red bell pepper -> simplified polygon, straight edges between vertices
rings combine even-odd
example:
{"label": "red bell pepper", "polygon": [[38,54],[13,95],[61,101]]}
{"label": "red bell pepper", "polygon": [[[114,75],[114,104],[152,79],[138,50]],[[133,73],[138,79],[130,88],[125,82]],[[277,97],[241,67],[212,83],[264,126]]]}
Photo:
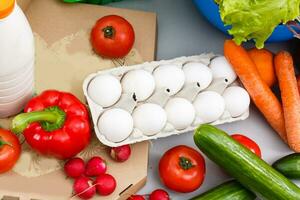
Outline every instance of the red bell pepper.
{"label": "red bell pepper", "polygon": [[12,131],[17,134],[23,133],[27,143],[35,150],[44,155],[53,156],[59,159],[67,159],[73,157],[85,148],[89,143],[91,135],[91,132],[89,116],[87,109],[75,96],[69,93],[52,90],[48,90],[37,96],[32,98],[24,109],[24,113],[20,114],[13,119],[12,126]]}

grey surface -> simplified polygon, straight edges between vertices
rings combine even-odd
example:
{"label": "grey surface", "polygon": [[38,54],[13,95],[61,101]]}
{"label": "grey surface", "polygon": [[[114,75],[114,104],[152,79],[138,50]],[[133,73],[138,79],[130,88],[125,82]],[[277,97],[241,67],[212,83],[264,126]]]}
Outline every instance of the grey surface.
{"label": "grey surface", "polygon": [[[109,5],[111,6],[149,11],[156,12],[158,17],[158,30],[157,53],[157,59],[167,59],[179,56],[186,56],[198,54],[205,52],[223,53],[223,42],[226,38],[225,35],[210,25],[198,12],[193,4],[192,0],[127,0]],[[262,149],[263,157],[266,161],[271,162],[278,158],[291,152],[281,141],[274,131],[270,128],[260,114],[252,106],[250,114],[250,118],[244,121],[218,126],[229,133],[242,133],[247,135],[256,141]],[[192,133],[187,133],[179,136],[174,136],[153,141],[150,154],[147,185],[138,193],[143,194],[148,194],[153,190],[159,188],[164,188],[159,179],[157,168],[159,160],[163,153],[173,146],[184,144],[189,146],[196,147],[193,142]],[[193,193],[185,194],[181,194],[169,191],[173,200],[187,199],[212,187],[223,182],[228,178],[221,169],[207,159],[206,160],[207,169],[205,181],[201,188]],[[266,47],[276,52],[280,49],[289,49],[293,47],[293,42],[288,43],[273,44],[268,44]]]}

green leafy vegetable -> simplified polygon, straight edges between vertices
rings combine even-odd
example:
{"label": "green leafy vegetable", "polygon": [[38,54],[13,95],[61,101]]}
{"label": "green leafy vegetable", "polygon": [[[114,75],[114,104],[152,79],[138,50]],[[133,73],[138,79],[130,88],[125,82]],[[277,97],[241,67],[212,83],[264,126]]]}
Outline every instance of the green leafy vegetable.
{"label": "green leafy vegetable", "polygon": [[237,44],[241,44],[241,43],[251,39],[255,41],[257,48],[262,48],[264,45],[264,43],[272,33],[277,25],[281,23],[285,24],[289,21],[293,21],[299,16],[300,12],[299,13],[300,0],[214,0],[219,4],[221,17],[223,21],[226,25],[232,25],[232,27],[228,33],[234,36],[234,40]]}

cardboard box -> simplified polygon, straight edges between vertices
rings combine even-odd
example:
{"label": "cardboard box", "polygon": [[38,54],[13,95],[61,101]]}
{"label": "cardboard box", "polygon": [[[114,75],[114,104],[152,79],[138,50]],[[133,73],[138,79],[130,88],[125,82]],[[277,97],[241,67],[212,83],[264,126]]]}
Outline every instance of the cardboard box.
{"label": "cardboard box", "polygon": [[[18,3],[26,13],[36,37],[36,88],[37,92],[47,89],[56,89],[68,91],[74,93],[83,100],[82,87],[81,88],[82,81],[87,74],[106,68],[112,67],[117,63],[133,63],[153,60],[155,55],[156,33],[156,15],[153,13],[82,4],[66,4],[62,3],[58,0],[18,0]],[[135,48],[125,60],[105,60],[94,54],[88,41],[90,30],[98,18],[110,14],[115,14],[123,16],[131,22],[135,30],[136,35]],[[24,177],[12,172],[0,175],[0,196],[3,200],[20,199],[58,200],[69,199],[72,195],[72,180],[66,179],[61,169],[49,174],[33,178]],[[108,163],[108,173],[111,173],[117,179],[118,185],[116,191],[111,195],[107,197],[101,197],[97,196],[95,199],[111,200],[118,199],[126,199],[140,189],[145,183],[147,175],[148,150],[149,146],[148,141],[132,145],[132,157],[126,163],[117,163],[111,160],[105,148],[100,156],[106,159]],[[0,125],[5,126],[9,126],[9,119],[1,119]]]}

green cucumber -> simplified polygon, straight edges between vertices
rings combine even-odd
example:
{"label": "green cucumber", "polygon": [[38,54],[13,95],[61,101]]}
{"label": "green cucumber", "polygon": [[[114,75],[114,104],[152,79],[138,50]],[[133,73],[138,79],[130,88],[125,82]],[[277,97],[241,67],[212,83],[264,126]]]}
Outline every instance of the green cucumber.
{"label": "green cucumber", "polygon": [[289,155],[282,158],[275,162],[272,166],[277,170],[287,177],[293,179],[300,179],[300,153],[296,153]]}
{"label": "green cucumber", "polygon": [[251,192],[243,187],[241,184],[234,180],[232,180],[224,183],[202,194],[191,199],[189,200],[221,200],[219,199],[226,200],[252,200],[256,199],[256,195]]}
{"label": "green cucumber", "polygon": [[233,139],[223,131],[211,125],[202,125],[196,129],[194,137],[195,143],[202,152],[209,158],[221,167],[245,187],[253,192],[260,198],[264,200],[300,200],[300,189],[283,175],[254,154],[249,150]]}

